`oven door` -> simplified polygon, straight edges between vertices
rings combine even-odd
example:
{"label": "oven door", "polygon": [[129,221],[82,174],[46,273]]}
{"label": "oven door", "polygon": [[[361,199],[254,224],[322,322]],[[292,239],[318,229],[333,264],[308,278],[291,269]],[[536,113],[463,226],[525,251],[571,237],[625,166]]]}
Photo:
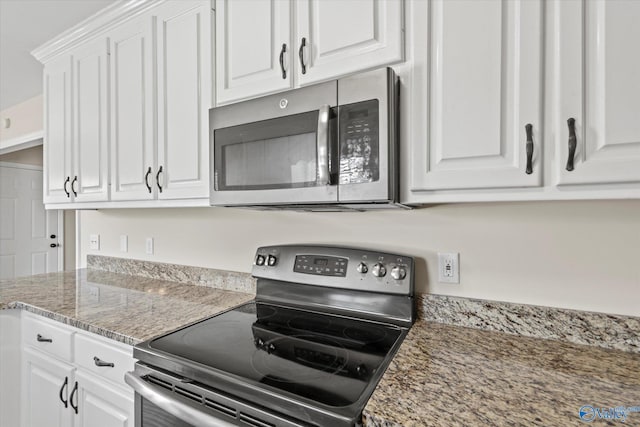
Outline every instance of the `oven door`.
{"label": "oven door", "polygon": [[210,115],[212,150],[211,205],[267,205],[329,203],[337,203],[337,189],[335,178],[337,148],[335,118],[335,109],[337,102],[337,81],[322,84],[212,109]]}

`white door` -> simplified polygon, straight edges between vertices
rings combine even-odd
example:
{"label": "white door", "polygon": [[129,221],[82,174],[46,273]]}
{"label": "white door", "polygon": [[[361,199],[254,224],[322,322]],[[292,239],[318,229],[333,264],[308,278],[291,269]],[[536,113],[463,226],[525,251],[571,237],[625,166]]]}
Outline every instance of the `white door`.
{"label": "white door", "polygon": [[[640,52],[640,1],[602,0],[576,1],[557,1],[553,3],[557,14],[554,31],[557,45],[553,52],[557,53],[554,71],[556,98],[555,126],[556,168],[559,185],[580,184],[640,183]],[[569,119],[574,119],[575,139],[575,152],[571,154],[569,146]]]}
{"label": "white door", "polygon": [[120,26],[111,33],[110,49],[111,85],[111,165],[111,200],[138,200],[153,199],[155,194],[155,171],[154,100],[153,39],[151,18],[143,17]]}
{"label": "white door", "polygon": [[44,177],[44,203],[62,203],[72,201],[70,185],[72,165],[71,152],[72,143],[71,120],[71,85],[72,57],[64,54],[62,57],[46,64],[43,73],[44,99],[44,131],[43,162],[46,173]]}
{"label": "white door", "polygon": [[73,141],[74,169],[71,188],[76,202],[108,200],[108,81],[109,75],[108,58],[108,39],[102,38],[95,42],[87,43],[73,51],[74,130]]}
{"label": "white door", "polygon": [[[240,99],[253,97],[290,88],[292,84],[292,61],[297,53],[291,43],[290,37],[291,21],[290,12],[291,2],[283,0],[268,1],[260,0],[216,0],[216,95],[218,105]],[[282,54],[282,67],[280,60]]]}
{"label": "white door", "polygon": [[58,244],[58,211],[45,210],[42,198],[43,181],[42,176],[42,171],[20,166],[12,167],[0,165],[0,279],[12,278],[49,272],[58,271],[59,246],[51,247]]}
{"label": "white door", "polygon": [[[416,77],[426,82],[426,87],[414,94],[416,115],[413,119],[417,129],[424,129],[413,138],[413,190],[494,188],[540,186],[542,182],[541,164],[542,110],[542,1],[458,0],[432,0],[424,24],[429,30],[423,53],[426,73]],[[532,147],[531,170],[527,171],[527,144],[529,139],[525,128],[531,124],[530,150]]]}
{"label": "white door", "polygon": [[294,52],[297,70],[297,84],[303,85],[325,80],[350,73],[375,68],[402,61],[404,57],[403,14],[403,2],[395,0],[300,0],[295,2],[296,12],[296,35],[294,39]]}
{"label": "white door", "polygon": [[158,171],[162,170],[156,183],[159,199],[209,198],[209,110],[212,105],[212,73],[210,28],[212,12],[208,2],[196,1],[171,2],[158,10],[157,20],[158,100]]}
{"label": "white door", "polygon": [[75,379],[78,383],[78,413],[74,418],[74,427],[134,427],[135,417],[133,391],[126,392],[81,370],[77,370]]}
{"label": "white door", "polygon": [[23,355],[23,395],[22,403],[23,411],[22,424],[26,427],[67,427],[71,425],[73,412],[69,402],[74,384],[72,380],[73,368],[69,365],[51,358],[29,348],[25,348]]}

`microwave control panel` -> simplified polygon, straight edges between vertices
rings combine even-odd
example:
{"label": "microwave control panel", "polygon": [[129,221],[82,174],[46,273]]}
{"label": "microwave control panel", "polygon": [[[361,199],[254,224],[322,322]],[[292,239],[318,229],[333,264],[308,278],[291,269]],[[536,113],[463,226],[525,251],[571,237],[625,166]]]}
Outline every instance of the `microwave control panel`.
{"label": "microwave control panel", "polygon": [[354,184],[379,181],[379,110],[378,99],[339,106],[339,139],[340,143],[339,174],[339,184]]}

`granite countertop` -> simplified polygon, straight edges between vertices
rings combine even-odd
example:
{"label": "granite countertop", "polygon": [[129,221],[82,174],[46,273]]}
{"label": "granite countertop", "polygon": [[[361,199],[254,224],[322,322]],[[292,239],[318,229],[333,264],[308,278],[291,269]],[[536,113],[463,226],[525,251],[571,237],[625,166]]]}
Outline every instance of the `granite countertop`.
{"label": "granite countertop", "polygon": [[203,286],[198,286],[97,270],[81,269],[76,271],[44,274],[0,281],[0,309],[19,308],[128,344],[133,345],[185,325],[213,315],[254,298],[254,294],[224,290]]}
{"label": "granite countertop", "polygon": [[[413,327],[386,372],[364,411],[365,426],[507,426],[564,426],[585,424],[579,417],[580,408],[587,405],[597,408],[630,408],[625,425],[640,425],[640,354],[569,343],[561,341],[526,337],[419,320]],[[622,419],[605,420],[595,417],[593,425],[617,425]],[[586,418],[592,414],[586,407]]]}
{"label": "granite countertop", "polygon": [[[578,414],[581,407],[589,405],[595,408],[630,408],[625,425],[640,425],[640,353],[602,348],[555,340],[536,338],[420,320],[415,323],[370,399],[364,411],[364,425],[370,427],[422,426],[539,425],[583,425]],[[19,308],[132,345],[220,312],[253,299],[254,294],[164,280],[154,277],[141,277],[95,269],[83,269],[77,271],[39,275],[0,282],[0,308]],[[213,272],[208,276],[201,271],[180,267],[178,276],[201,282],[205,276],[215,282],[226,273]],[[163,276],[176,270],[150,265],[138,270]],[[635,319],[626,319],[621,322],[634,331]],[[621,420],[607,421],[596,418],[593,423],[612,424]],[[248,283],[244,276],[228,282]],[[635,335],[629,342],[637,343]]]}

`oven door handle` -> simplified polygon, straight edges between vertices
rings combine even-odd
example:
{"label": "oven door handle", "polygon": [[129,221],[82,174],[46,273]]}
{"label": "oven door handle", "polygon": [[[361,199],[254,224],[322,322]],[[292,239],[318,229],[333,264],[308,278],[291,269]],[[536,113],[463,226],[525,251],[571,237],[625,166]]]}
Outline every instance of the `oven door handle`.
{"label": "oven door handle", "polygon": [[231,427],[234,425],[217,419],[198,410],[191,406],[176,400],[172,393],[164,390],[155,388],[145,381],[139,376],[133,372],[127,372],[125,375],[125,382],[134,389],[134,391],[145,399],[177,418],[195,426],[211,426],[214,419],[217,425],[224,427],[228,426]]}
{"label": "oven door handle", "polygon": [[329,105],[324,105],[319,108],[317,135],[317,183],[319,186],[324,185],[330,185],[330,171],[329,158],[330,154],[329,149],[329,123],[330,109]]}

